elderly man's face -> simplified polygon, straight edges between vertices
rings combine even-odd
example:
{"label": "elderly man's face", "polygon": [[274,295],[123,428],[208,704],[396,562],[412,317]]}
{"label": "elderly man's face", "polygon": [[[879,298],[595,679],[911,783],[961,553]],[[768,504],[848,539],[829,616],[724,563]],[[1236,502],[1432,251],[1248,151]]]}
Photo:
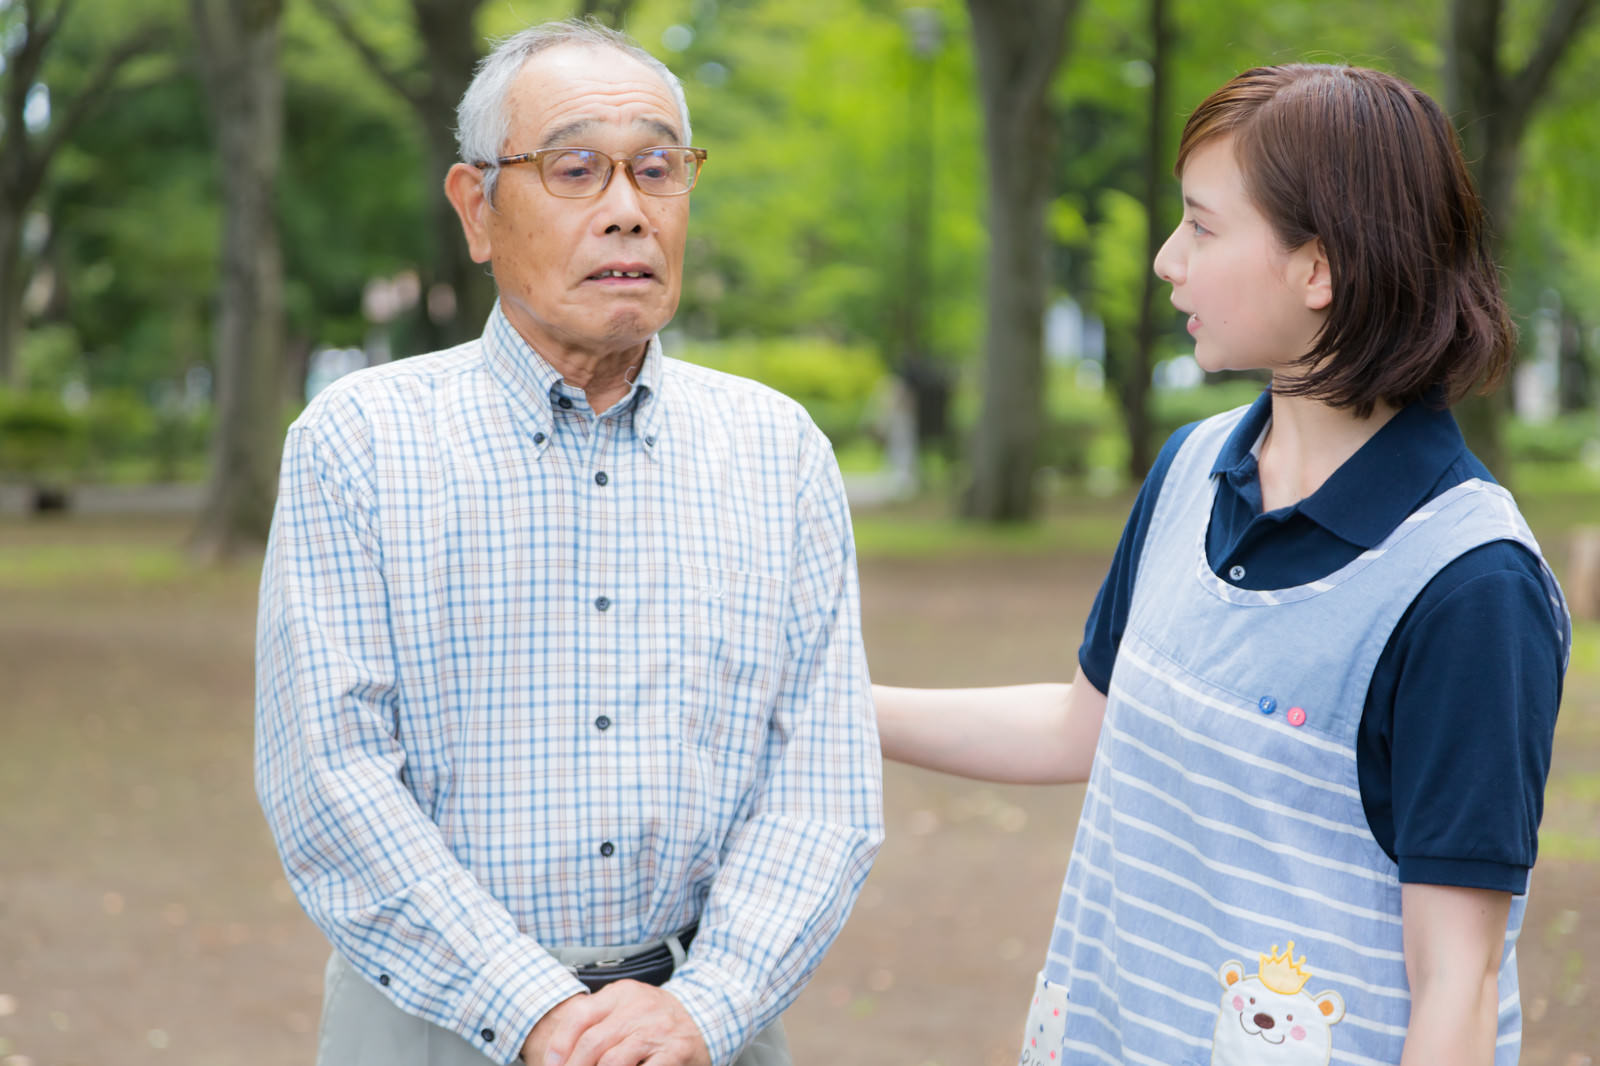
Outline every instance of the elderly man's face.
{"label": "elderly man's face", "polygon": [[[475,262],[491,261],[504,310],[511,322],[546,358],[610,356],[641,345],[670,320],[678,305],[690,197],[663,197],[640,194],[619,164],[604,192],[588,199],[562,199],[547,192],[533,163],[501,168],[492,208],[479,195],[457,200]],[[532,58],[507,93],[506,108],[511,120],[503,155],[561,146],[591,147],[614,157],[625,157],[659,144],[683,144],[680,113],[670,91],[655,72],[632,58],[611,49],[561,46]]]}

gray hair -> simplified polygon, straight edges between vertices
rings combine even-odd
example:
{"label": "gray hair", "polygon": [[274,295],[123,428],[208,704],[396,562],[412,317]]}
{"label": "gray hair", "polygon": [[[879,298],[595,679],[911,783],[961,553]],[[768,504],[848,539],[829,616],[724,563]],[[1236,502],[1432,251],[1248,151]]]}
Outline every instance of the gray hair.
{"label": "gray hair", "polygon": [[[509,133],[510,117],[505,107],[506,94],[527,63],[536,54],[561,45],[612,49],[638,61],[660,76],[678,106],[685,143],[691,143],[689,110],[681,82],[666,66],[627,35],[591,19],[574,18],[535,25],[498,41],[492,51],[479,63],[473,79],[458,105],[456,134],[462,161],[470,164],[496,160]],[[484,172],[483,185],[486,198],[492,203],[499,167],[490,167]]]}

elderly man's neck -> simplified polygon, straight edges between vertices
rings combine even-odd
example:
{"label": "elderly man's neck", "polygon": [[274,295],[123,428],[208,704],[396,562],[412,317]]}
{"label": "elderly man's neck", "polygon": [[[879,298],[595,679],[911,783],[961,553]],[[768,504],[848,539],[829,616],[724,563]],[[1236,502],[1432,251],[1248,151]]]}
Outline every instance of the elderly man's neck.
{"label": "elderly man's neck", "polygon": [[631,384],[637,377],[648,349],[648,340],[621,350],[583,350],[527,338],[534,349],[569,385],[583,389],[593,413],[600,415],[628,394]]}

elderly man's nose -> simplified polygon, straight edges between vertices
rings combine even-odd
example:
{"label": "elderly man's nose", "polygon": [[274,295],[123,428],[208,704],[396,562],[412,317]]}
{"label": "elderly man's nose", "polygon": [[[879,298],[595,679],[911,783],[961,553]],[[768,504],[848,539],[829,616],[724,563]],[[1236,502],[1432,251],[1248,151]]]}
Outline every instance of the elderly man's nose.
{"label": "elderly man's nose", "polygon": [[620,164],[601,194],[602,208],[601,220],[605,222],[604,234],[627,233],[639,234],[645,231],[648,222],[643,207],[643,194],[636,188],[630,174]]}

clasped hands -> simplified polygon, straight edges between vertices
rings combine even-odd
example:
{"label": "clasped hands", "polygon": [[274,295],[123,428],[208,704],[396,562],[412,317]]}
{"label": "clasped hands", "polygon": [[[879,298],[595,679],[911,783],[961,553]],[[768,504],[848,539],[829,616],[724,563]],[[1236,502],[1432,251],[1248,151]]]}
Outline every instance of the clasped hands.
{"label": "clasped hands", "polygon": [[676,996],[659,987],[624,979],[605,986],[599,992],[574,995],[547,1012],[533,1028],[523,1046],[520,1060],[527,1066],[710,1066],[709,1052],[696,1024]]}

